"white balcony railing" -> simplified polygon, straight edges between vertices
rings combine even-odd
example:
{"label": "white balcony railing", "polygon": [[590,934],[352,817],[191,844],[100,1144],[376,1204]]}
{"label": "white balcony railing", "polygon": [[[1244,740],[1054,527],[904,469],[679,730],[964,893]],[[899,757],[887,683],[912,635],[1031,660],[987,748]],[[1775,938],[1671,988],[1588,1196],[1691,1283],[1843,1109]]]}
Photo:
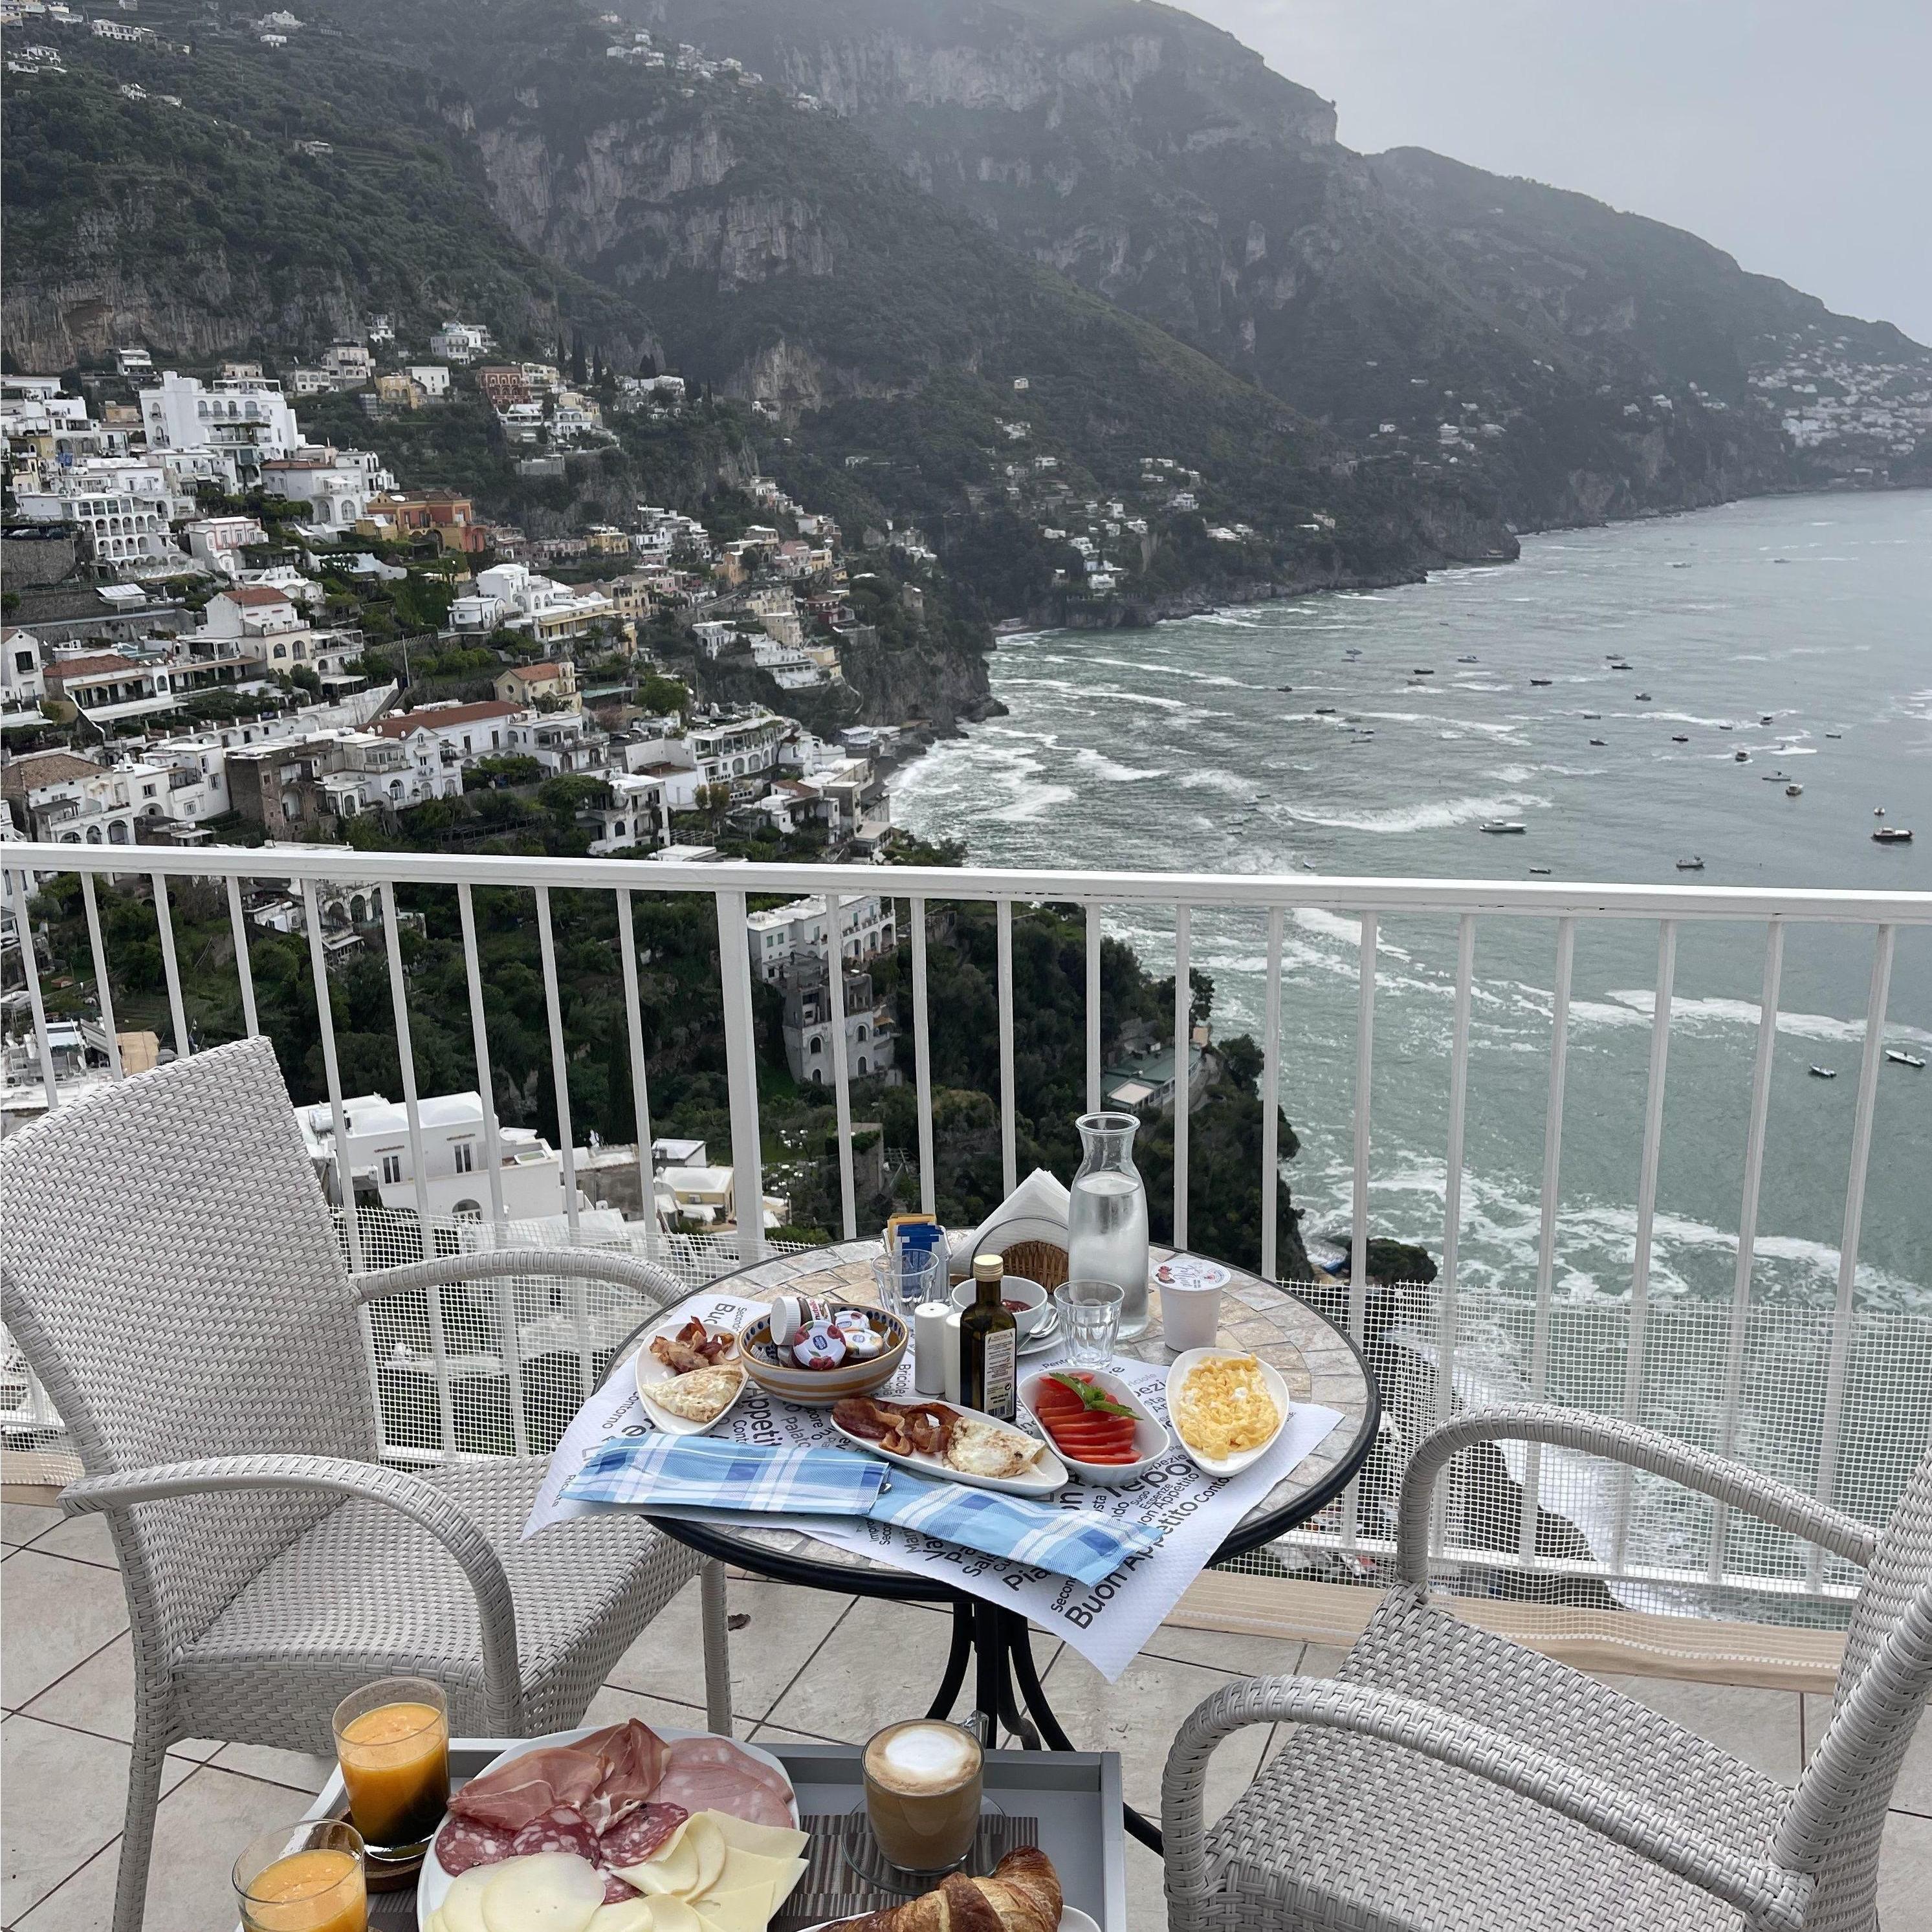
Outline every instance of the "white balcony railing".
{"label": "white balcony railing", "polygon": [[[1461,1403],[1532,1396],[1640,1421],[1745,1458],[1869,1520],[1882,1520],[1932,1429],[1932,1310],[1860,1303],[1858,1264],[1888,1000],[1899,938],[1932,926],[1932,893],[774,865],[646,865],[622,860],[162,848],[142,850],[136,873],[152,882],[174,1046],[190,1050],[169,908],[169,879],[193,875],[226,882],[245,1026],[259,1031],[242,900],[244,881],[292,880],[304,903],[322,1058],[340,1148],[342,1096],[317,887],[342,879],[450,889],[462,940],[477,1085],[493,1091],[472,891],[507,886],[533,895],[570,1238],[611,1239],[611,1216],[581,1227],[552,901],[559,892],[614,896],[643,1199],[652,1199],[650,1106],[632,906],[635,895],[709,895],[715,903],[736,1198],[762,1198],[763,1164],[746,897],[824,894],[835,922],[850,899],[886,892],[909,904],[911,1042],[898,1066],[916,1084],[916,1168],[924,1207],[934,1209],[934,1131],[928,990],[928,906],[978,901],[996,912],[999,1142],[1005,1186],[1016,1184],[1013,908],[1033,902],[1084,908],[1085,1099],[1102,1099],[1101,942],[1104,916],[1151,911],[1173,921],[1176,1037],[1186,1037],[1195,918],[1258,914],[1265,933],[1262,1093],[1282,1094],[1284,935],[1288,917],[1328,913],[1358,920],[1350,1166],[1352,1270],[1335,1294],[1339,1318],[1370,1351],[1399,1430],[1423,1429]],[[1715,1508],[1689,1513],[1640,1481],[1604,1486],[1555,1452],[1534,1450],[1436,1524],[1439,1555],[1524,1594],[1595,1586],[1623,1602],[1724,1604],[1733,1614],[1828,1620],[1849,1576]],[[1711,922],[1761,934],[1762,990],[1750,1065],[1734,1268],[1729,1300],[1652,1300],[1652,1267],[1679,937]],[[1822,924],[1862,936],[1872,959],[1839,1222],[1804,1232],[1837,1256],[1832,1305],[1797,1307],[1754,1294],[1760,1196],[1786,934]],[[1628,1293],[1581,1300],[1556,1293],[1564,1094],[1578,933],[1595,922],[1637,921],[1655,929],[1658,967],[1635,1172],[1634,1231]],[[1556,935],[1537,1264],[1519,1291],[1459,1280],[1477,930],[1489,922],[1554,922]],[[1376,1150],[1372,1092],[1382,921],[1450,919],[1456,936],[1438,1280],[1370,1310],[1366,1252]],[[130,872],[127,853],[15,843],[4,854],[14,874],[80,872],[106,1033],[114,1028],[95,880]],[[474,1453],[452,1433],[452,1368],[432,1313],[421,1350],[401,1349],[424,1388],[414,1412],[429,1420],[400,1455]],[[1372,1468],[1337,1507],[1293,1540],[1349,1563],[1389,1547]],[[673,1242],[649,1216],[616,1234],[694,1281],[765,1250],[762,1228],[747,1224],[731,1242]],[[392,890],[380,901],[413,1173],[425,1172],[406,983]],[[842,1231],[856,1238],[858,1225],[843,985],[829,981]],[[437,1240],[451,1246],[506,1237],[496,1118],[485,1107],[488,1222],[438,1224]],[[394,1211],[348,1219],[344,1238],[356,1265],[394,1258]],[[1184,1108],[1174,1119],[1173,1238],[1187,1242],[1190,1122]],[[1273,1277],[1282,1244],[1274,1186],[1259,1188],[1261,1268]],[[24,956],[42,1066],[50,1065],[41,987],[29,948]],[[1262,1109],[1262,1175],[1279,1169],[1276,1109]],[[575,1342],[587,1378],[598,1338],[586,1325]],[[505,1310],[506,1322],[555,1322],[548,1308]],[[1552,1541],[1544,1512],[1554,1510],[1576,1532]],[[418,1184],[419,1228],[434,1226]]]}

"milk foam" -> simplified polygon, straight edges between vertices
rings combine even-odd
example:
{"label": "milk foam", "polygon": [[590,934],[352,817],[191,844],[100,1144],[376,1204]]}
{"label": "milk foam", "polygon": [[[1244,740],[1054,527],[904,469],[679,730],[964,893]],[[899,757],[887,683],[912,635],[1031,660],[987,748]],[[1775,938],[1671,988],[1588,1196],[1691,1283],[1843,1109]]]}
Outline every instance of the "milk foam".
{"label": "milk foam", "polygon": [[976,1755],[972,1739],[954,1729],[936,1725],[915,1724],[894,1731],[873,1747],[871,1771],[875,1779],[911,1796],[948,1790],[971,1774]]}

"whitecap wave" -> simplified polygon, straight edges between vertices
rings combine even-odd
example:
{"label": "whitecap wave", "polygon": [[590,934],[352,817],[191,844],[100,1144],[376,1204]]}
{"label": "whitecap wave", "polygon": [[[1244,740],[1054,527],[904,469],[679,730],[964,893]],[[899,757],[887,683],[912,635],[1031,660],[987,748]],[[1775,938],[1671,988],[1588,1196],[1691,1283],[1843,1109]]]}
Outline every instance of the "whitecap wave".
{"label": "whitecap wave", "polygon": [[[1672,1026],[1760,1027],[1762,1010],[1759,1004],[1744,1000],[1718,998],[1673,998],[1672,1012]],[[1777,1030],[1790,1036],[1826,1042],[1862,1044],[1866,1022],[1827,1015],[1779,1010]],[[1654,992],[1646,989],[1610,989],[1607,997],[1625,1008],[1639,1010],[1647,1023],[1653,1008]],[[1888,1021],[1885,1030],[1886,1040],[1901,1043],[1932,1044],[1932,1031],[1895,1021]]]}
{"label": "whitecap wave", "polygon": [[1498,794],[1435,801],[1413,806],[1351,813],[1305,808],[1281,801],[1276,808],[1298,823],[1331,829],[1394,835],[1456,827],[1498,818],[1512,811],[1552,808],[1553,801],[1539,794],[1514,791]]}

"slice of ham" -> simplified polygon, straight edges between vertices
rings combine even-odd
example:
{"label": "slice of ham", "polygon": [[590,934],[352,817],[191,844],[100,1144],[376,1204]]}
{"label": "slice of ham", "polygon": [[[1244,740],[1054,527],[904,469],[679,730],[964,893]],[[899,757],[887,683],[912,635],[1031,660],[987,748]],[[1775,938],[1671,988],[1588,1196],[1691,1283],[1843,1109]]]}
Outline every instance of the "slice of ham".
{"label": "slice of ham", "polygon": [[662,1846],[689,1814],[682,1805],[653,1802],[646,1804],[599,1835],[597,1863],[606,1868],[623,1868],[645,1862]]}
{"label": "slice of ham", "polygon": [[712,1736],[676,1740],[668,1746],[668,1764],[651,1798],[656,1803],[681,1806],[691,1813],[712,1808],[753,1822],[780,1826],[793,1825],[790,1790],[782,1775],[740,1749],[730,1741]]}
{"label": "slice of ham", "polygon": [[509,1856],[515,1834],[496,1827],[453,1815],[446,1820],[436,1835],[434,1848],[437,1861],[452,1876],[473,1867],[497,1862]]}
{"label": "slice of ham", "polygon": [[652,1795],[668,1760],[668,1747],[648,1726],[635,1719],[593,1732],[577,1743],[530,1751],[501,1764],[464,1785],[452,1798],[452,1814],[514,1833],[562,1808],[586,1821],[592,1837],[642,1806]]}

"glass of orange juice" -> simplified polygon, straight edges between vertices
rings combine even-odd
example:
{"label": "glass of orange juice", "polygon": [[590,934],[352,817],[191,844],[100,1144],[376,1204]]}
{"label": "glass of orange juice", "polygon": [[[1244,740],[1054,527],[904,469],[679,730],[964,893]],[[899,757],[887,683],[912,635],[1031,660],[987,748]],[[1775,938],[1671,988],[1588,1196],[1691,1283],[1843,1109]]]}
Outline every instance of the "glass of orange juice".
{"label": "glass of orange juice", "polygon": [[419,1858],[446,1810],[449,1791],[447,1700],[440,1686],[425,1678],[399,1677],[378,1680],[344,1700],[333,1714],[338,1757],[348,1796],[350,1818],[377,1862],[393,1864]]}
{"label": "glass of orange juice", "polygon": [[362,1838],[352,1826],[337,1819],[278,1828],[253,1840],[234,1864],[232,1877],[246,1932],[367,1932],[368,1917]]}

